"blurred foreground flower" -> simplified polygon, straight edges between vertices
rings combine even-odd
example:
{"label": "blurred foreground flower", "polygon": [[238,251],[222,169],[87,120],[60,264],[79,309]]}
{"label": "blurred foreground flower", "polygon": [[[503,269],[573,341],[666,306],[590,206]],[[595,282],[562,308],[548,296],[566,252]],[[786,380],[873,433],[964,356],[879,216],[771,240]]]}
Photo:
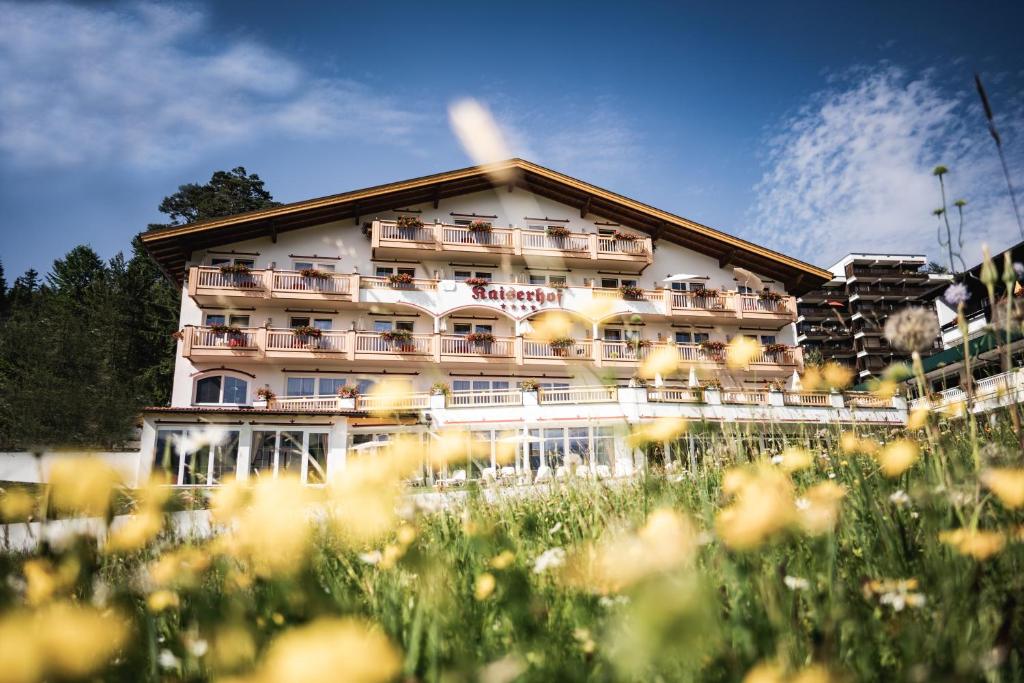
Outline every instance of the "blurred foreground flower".
{"label": "blurred foreground flower", "polygon": [[28,521],[35,512],[37,501],[35,496],[27,490],[15,489],[0,490],[0,521],[7,523]]}
{"label": "blurred foreground flower", "polygon": [[679,366],[679,352],[675,347],[665,346],[659,346],[650,353],[644,358],[640,368],[639,374],[646,379],[653,379],[657,376],[666,377],[676,372]]}
{"label": "blurred foreground flower", "polygon": [[981,473],[981,482],[997,496],[1004,506],[1010,509],[1017,509],[1024,505],[1024,470],[1011,468],[992,468]]}
{"label": "blurred foreground flower", "polygon": [[744,369],[762,352],[762,346],[756,339],[743,335],[739,335],[731,340],[727,345],[726,354],[726,362],[728,367],[735,370]]}
{"label": "blurred foreground flower", "polygon": [[92,675],[108,664],[125,642],[129,633],[128,623],[118,614],[67,603],[54,603],[33,612],[9,612],[0,619],[0,681],[28,682],[44,679],[82,678]]}
{"label": "blurred foreground flower", "polygon": [[743,679],[743,683],[830,683],[839,679],[832,676],[826,668],[818,665],[811,665],[795,673],[787,675],[781,666],[773,663],[760,663],[750,670]]}
{"label": "blurred foreground flower", "polygon": [[960,554],[971,557],[977,560],[984,560],[1000,552],[1006,544],[1006,538],[1002,533],[982,530],[959,529],[940,533],[939,540],[954,547]]}
{"label": "blurred foreground flower", "polygon": [[349,683],[382,683],[394,679],[400,671],[401,663],[400,654],[383,634],[363,622],[352,619],[332,619],[324,618],[303,626],[287,631],[271,644],[252,681],[263,683],[279,683],[287,681],[300,681],[304,683],[335,683],[340,680]]}
{"label": "blurred foreground flower", "polygon": [[789,446],[782,451],[779,455],[772,458],[773,464],[777,464],[785,471],[789,473],[805,469],[812,466],[814,459],[811,453],[801,447],[793,446]]}
{"label": "blurred foreground flower", "polygon": [[569,583],[583,589],[602,594],[619,592],[649,577],[692,564],[698,545],[697,532],[690,520],[671,509],[663,508],[652,512],[645,525],[634,533],[613,534],[596,544],[587,546],[574,554],[566,575]]}
{"label": "blurred foreground flower", "polygon": [[394,529],[398,522],[397,507],[404,483],[421,463],[420,443],[397,439],[378,457],[352,459],[344,469],[332,476],[328,489],[330,517],[337,530],[343,537],[361,544],[377,539]]}
{"label": "blurred foreground flower", "polygon": [[797,515],[797,523],[802,530],[811,535],[819,535],[830,532],[834,529],[838,520],[840,509],[840,504],[847,492],[842,486],[831,481],[826,481],[815,485],[805,491],[802,497],[796,501]]}
{"label": "blurred foreground flower", "polygon": [[680,417],[659,417],[650,422],[642,424],[627,437],[627,443],[632,447],[639,447],[649,443],[661,443],[673,440],[687,430],[687,419]]}
{"label": "blurred foreground flower", "polygon": [[51,489],[51,500],[54,508],[62,512],[81,514],[87,516],[106,516],[110,511],[115,488],[121,484],[121,478],[117,471],[107,463],[97,457],[87,456],[79,457],[69,456],[59,460],[52,465],[49,474]]}
{"label": "blurred foreground flower", "polygon": [[888,317],[885,324],[884,334],[887,340],[896,348],[905,352],[922,352],[928,350],[939,336],[939,323],[936,314],[929,309],[918,307],[910,307],[902,310]]}
{"label": "blurred foreground flower", "polygon": [[477,577],[474,586],[474,596],[476,600],[481,601],[486,600],[494,592],[496,585],[496,580],[493,574],[489,572],[484,572]]}
{"label": "blurred foreground flower", "polygon": [[906,439],[899,439],[885,445],[875,456],[879,463],[884,474],[889,477],[898,477],[915,463],[919,456],[918,446],[913,442]]}
{"label": "blurred foreground flower", "polygon": [[733,502],[719,512],[715,525],[717,532],[727,546],[736,549],[749,549],[757,547],[785,529],[794,521],[795,505],[793,486],[786,474],[776,469],[763,466],[752,468],[733,468],[727,471],[723,480],[723,492],[733,496]]}

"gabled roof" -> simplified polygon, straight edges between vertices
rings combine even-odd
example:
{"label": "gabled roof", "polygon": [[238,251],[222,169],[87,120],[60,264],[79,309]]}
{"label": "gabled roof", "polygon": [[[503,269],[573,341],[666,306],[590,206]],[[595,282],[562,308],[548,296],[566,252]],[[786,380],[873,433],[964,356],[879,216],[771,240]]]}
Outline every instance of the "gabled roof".
{"label": "gabled roof", "polygon": [[226,217],[152,231],[142,235],[143,244],[168,276],[180,282],[184,277],[185,264],[193,251],[264,236],[275,237],[279,233],[339,220],[369,218],[380,212],[420,203],[433,202],[492,188],[517,187],[579,209],[582,216],[597,214],[650,235],[656,240],[665,240],[717,258],[722,266],[741,266],[783,282],[788,292],[798,295],[821,285],[833,276],[830,272],[755,244],[522,159],[516,158],[484,166],[475,166]]}

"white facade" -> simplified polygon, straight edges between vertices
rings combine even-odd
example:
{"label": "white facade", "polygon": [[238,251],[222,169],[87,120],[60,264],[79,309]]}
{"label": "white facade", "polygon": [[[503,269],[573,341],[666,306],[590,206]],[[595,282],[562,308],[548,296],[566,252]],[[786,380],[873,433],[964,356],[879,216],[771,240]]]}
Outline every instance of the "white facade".
{"label": "white facade", "polygon": [[[180,484],[201,484],[290,470],[314,483],[352,457],[374,453],[374,441],[405,431],[428,443],[438,429],[464,429],[491,446],[490,460],[475,450],[464,468],[423,474],[431,479],[467,476],[555,476],[574,466],[574,453],[593,475],[629,474],[643,456],[626,446],[625,434],[634,426],[667,415],[707,424],[823,425],[857,421],[878,424],[897,424],[906,416],[899,401],[778,391],[802,368],[794,332],[795,300],[771,276],[735,270],[724,260],[664,239],[655,239],[601,216],[510,185],[422,203],[396,205],[397,209],[193,250],[187,261],[171,407],[146,412],[142,441],[143,470],[172,453],[168,468]],[[728,370],[716,345],[741,335],[759,339],[765,350],[741,370]],[[679,355],[679,370],[652,379],[648,389],[629,385],[647,357],[661,347]],[[684,458],[680,444],[665,444],[666,457],[685,461],[695,453],[692,438]],[[516,442],[515,462],[498,462],[499,443]],[[466,224],[486,220],[492,230],[474,234]],[[519,390],[524,379],[540,383],[540,393]],[[359,387],[359,397],[338,397],[340,387]],[[395,220],[415,217],[422,226],[400,227]],[[447,385],[448,395],[429,395],[437,384]],[[572,339],[557,349],[551,337]],[[412,282],[392,282],[388,275],[405,276]]]}

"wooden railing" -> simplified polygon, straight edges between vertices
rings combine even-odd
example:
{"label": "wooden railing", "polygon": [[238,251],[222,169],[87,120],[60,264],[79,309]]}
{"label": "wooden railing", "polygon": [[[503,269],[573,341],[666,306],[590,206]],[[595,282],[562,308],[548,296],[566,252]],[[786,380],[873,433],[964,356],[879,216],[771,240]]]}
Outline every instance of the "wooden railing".
{"label": "wooden railing", "polygon": [[384,412],[411,410],[420,410],[429,408],[431,395],[423,393],[415,393],[400,396],[382,395],[376,395],[370,394],[356,398],[356,410]]}
{"label": "wooden railing", "polygon": [[589,360],[593,359],[593,342],[589,340],[576,340],[574,346],[555,348],[547,340],[523,339],[523,357],[534,359],[564,359]]}
{"label": "wooden railing", "polygon": [[230,289],[244,289],[248,290],[264,288],[264,270],[254,270],[247,273],[222,273],[218,267],[197,267],[195,273],[197,286],[207,288]]}
{"label": "wooden railing", "polygon": [[742,404],[765,405],[768,403],[768,392],[764,390],[723,390],[722,395],[722,402],[729,404]]}
{"label": "wooden railing", "polygon": [[648,400],[656,402],[690,403],[703,401],[703,391],[699,388],[658,387],[656,388],[648,388]]}
{"label": "wooden railing", "polygon": [[276,397],[268,402],[268,409],[275,410],[284,410],[300,412],[306,411],[317,412],[341,410],[341,401],[343,400],[336,396],[327,396],[325,397]]}
{"label": "wooden railing", "polygon": [[460,335],[442,335],[441,340],[441,355],[510,357],[514,356],[514,351],[515,337],[496,337],[492,342],[481,342],[471,341]]}
{"label": "wooden railing", "polygon": [[787,405],[802,406],[830,406],[830,395],[826,392],[786,392],[784,395],[784,402]]}
{"label": "wooden railing", "polygon": [[796,348],[792,348],[784,351],[762,351],[754,355],[749,362],[752,365],[794,365],[798,364],[798,352]]}
{"label": "wooden railing", "polygon": [[611,386],[580,386],[561,389],[541,389],[539,393],[539,403],[544,404],[596,403],[617,401],[617,387]]}
{"label": "wooden railing", "polygon": [[512,248],[514,243],[512,230],[508,229],[494,228],[489,232],[473,231],[463,226],[441,225],[442,243],[446,245],[462,246],[469,245],[480,245]]}
{"label": "wooden railing", "polygon": [[257,334],[258,330],[254,328],[245,328],[236,333],[222,332],[216,332],[208,327],[191,327],[191,348],[223,348],[239,350],[250,350],[258,348]]}
{"label": "wooden railing", "polygon": [[892,406],[893,402],[892,397],[881,396],[866,392],[862,393],[858,393],[850,392],[845,395],[845,401],[846,405],[851,407],[874,408],[887,408]]}
{"label": "wooden railing", "polygon": [[348,351],[346,343],[347,332],[338,330],[323,330],[319,337],[307,335],[296,334],[294,330],[289,328],[282,329],[271,329],[267,331],[267,351],[304,351],[327,352],[344,352]]}
{"label": "wooden railing", "polygon": [[399,227],[395,222],[386,222],[382,221],[380,224],[380,238],[388,240],[420,242],[431,243],[435,242],[435,235],[433,226],[411,227]]}
{"label": "wooden railing", "polygon": [[628,342],[606,341],[602,341],[602,359],[607,360],[642,360],[648,357],[653,350],[652,345],[640,346]]}
{"label": "wooden railing", "polygon": [[661,290],[641,290],[638,294],[628,298],[624,297],[620,289],[616,288],[606,288],[592,287],[592,296],[596,298],[615,299],[621,299],[629,301],[641,301],[658,302],[663,301],[663,296]]}
{"label": "wooden railing", "polygon": [[689,310],[720,311],[735,311],[735,301],[733,293],[720,293],[715,296],[710,296],[699,291],[688,292],[678,291],[672,291],[672,307],[676,309]]}
{"label": "wooden railing", "polygon": [[646,242],[642,237],[635,240],[621,240],[610,237],[599,236],[598,239],[597,249],[599,253],[622,254],[643,255],[647,253],[647,247]]}
{"label": "wooden railing", "polygon": [[448,396],[446,402],[448,407],[497,406],[515,406],[522,405],[522,391],[518,389],[507,389],[505,390],[481,391],[470,390],[462,391],[452,391]]}
{"label": "wooden railing", "polygon": [[369,332],[360,332],[356,333],[355,349],[356,353],[405,354],[433,354],[433,334],[413,334],[408,341],[388,340],[379,333]]}
{"label": "wooden railing", "polygon": [[407,290],[437,290],[437,281],[428,279],[414,278],[410,283],[393,283],[386,277],[368,276],[360,278],[360,287],[364,289],[384,289]]}
{"label": "wooden railing", "polygon": [[746,294],[740,294],[741,310],[747,312],[780,313],[786,313],[788,310],[787,302],[792,297],[783,297],[777,300],[765,299],[758,295]]}
{"label": "wooden railing", "polygon": [[350,293],[351,276],[347,274],[329,273],[324,273],[323,277],[315,277],[303,276],[300,272],[292,271],[273,271],[273,291],[278,292],[306,293],[311,292],[338,294],[346,294]]}
{"label": "wooden railing", "polygon": [[551,236],[542,231],[535,231],[527,230],[522,232],[522,245],[524,250],[538,250],[580,252],[589,252],[590,247],[589,238],[586,233],[571,233],[564,237]]}

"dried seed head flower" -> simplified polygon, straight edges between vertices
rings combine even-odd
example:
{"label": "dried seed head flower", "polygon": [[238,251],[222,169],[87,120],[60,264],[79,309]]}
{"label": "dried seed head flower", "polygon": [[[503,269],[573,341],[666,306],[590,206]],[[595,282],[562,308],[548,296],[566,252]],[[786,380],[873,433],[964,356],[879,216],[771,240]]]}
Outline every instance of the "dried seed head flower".
{"label": "dried seed head flower", "polygon": [[950,306],[956,307],[962,303],[966,303],[970,296],[968,288],[963,283],[954,283],[949,286],[944,293],[943,298]]}
{"label": "dried seed head flower", "polygon": [[905,309],[894,314],[887,319],[884,330],[885,337],[893,346],[902,351],[909,352],[920,352],[928,349],[939,335],[939,324],[936,314],[932,311],[922,308],[913,307]]}

